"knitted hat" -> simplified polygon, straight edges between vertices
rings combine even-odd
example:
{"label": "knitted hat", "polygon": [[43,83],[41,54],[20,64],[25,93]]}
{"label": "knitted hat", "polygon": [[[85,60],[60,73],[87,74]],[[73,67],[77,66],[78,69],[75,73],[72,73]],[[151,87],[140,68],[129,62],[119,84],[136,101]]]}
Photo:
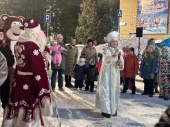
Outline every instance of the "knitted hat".
{"label": "knitted hat", "polygon": [[88,39],[87,44],[90,42],[94,43],[93,42],[93,40],[92,39]]}
{"label": "knitted hat", "polygon": [[32,19],[26,19],[23,21],[25,32],[28,33],[33,33],[31,32],[39,33],[40,29],[41,31],[40,25],[36,20]]}

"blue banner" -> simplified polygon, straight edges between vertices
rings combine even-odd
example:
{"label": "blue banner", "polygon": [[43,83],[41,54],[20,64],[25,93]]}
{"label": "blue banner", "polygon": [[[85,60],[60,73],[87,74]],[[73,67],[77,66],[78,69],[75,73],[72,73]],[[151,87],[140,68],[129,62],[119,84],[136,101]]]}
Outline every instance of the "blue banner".
{"label": "blue banner", "polygon": [[139,0],[138,3],[138,27],[143,27],[143,34],[165,34],[167,33],[168,23],[168,0]]}

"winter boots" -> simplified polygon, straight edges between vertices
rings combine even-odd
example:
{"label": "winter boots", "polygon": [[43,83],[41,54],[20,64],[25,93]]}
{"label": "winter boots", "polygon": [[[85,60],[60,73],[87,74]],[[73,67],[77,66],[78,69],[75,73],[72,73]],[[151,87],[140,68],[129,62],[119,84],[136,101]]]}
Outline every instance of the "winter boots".
{"label": "winter boots", "polygon": [[69,88],[73,88],[73,85],[71,83],[71,76],[65,75],[65,82],[66,82],[65,86]]}
{"label": "winter boots", "polygon": [[156,84],[154,84],[154,87],[155,93],[159,93],[158,89],[158,85]]}
{"label": "winter boots", "polygon": [[117,111],[116,109],[115,114],[112,115],[105,113],[102,112],[101,115],[107,118],[111,118],[111,115],[113,117],[117,116]]}
{"label": "winter boots", "polygon": [[128,89],[128,86],[124,84],[123,89],[121,92],[122,93],[126,93]]}
{"label": "winter boots", "polygon": [[107,118],[111,118],[111,115],[106,113],[103,113],[102,111],[101,115]]}
{"label": "winter boots", "polygon": [[[124,85],[123,90],[122,89],[121,93],[126,93],[128,89],[128,86],[126,85]],[[137,94],[135,93],[136,91],[136,86],[131,86],[132,93],[130,94]]]}

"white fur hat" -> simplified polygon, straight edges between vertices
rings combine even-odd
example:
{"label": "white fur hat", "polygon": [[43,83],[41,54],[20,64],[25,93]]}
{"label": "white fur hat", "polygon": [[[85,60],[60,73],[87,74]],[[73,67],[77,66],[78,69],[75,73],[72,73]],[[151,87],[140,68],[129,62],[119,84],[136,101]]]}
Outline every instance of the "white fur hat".
{"label": "white fur hat", "polygon": [[120,40],[119,35],[120,34],[116,31],[113,31],[109,33],[106,38],[107,42],[110,43],[110,42],[116,40],[114,41],[119,41]]}

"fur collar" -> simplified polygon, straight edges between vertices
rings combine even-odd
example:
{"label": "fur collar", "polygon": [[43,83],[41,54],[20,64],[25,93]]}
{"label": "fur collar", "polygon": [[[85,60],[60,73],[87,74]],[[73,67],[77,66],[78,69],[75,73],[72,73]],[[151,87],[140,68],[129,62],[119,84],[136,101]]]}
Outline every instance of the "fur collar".
{"label": "fur collar", "polygon": [[70,47],[73,49],[76,47],[70,44]]}
{"label": "fur collar", "polygon": [[109,49],[110,51],[113,55],[118,55],[120,52],[122,54],[120,49],[116,47],[117,48],[108,47],[108,51]]}
{"label": "fur collar", "polygon": [[94,44],[93,46],[89,46],[88,44],[84,47],[89,48],[95,48]]}

